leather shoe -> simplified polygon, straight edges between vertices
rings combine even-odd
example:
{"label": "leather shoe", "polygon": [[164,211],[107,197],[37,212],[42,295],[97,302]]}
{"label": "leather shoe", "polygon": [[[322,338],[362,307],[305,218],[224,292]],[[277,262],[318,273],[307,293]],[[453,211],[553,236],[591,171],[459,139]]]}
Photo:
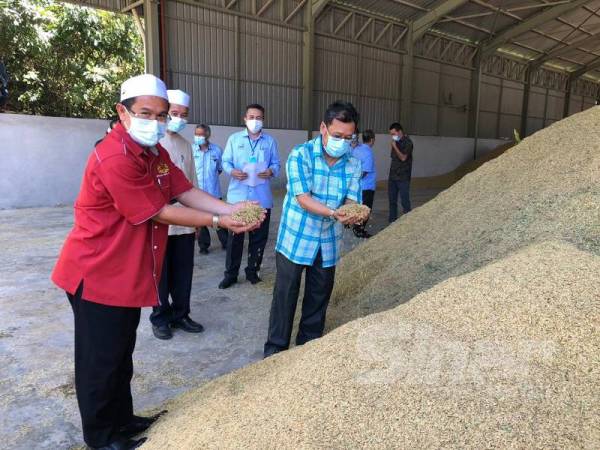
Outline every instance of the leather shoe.
{"label": "leather shoe", "polygon": [[173,336],[172,332],[168,325],[161,325],[159,326],[153,325],[152,328],[154,336],[159,339],[164,340],[168,340],[172,338]]}
{"label": "leather shoe", "polygon": [[256,274],[248,274],[247,276],[246,274],[246,279],[253,285],[254,285],[262,281],[262,279]]}
{"label": "leather shoe", "polygon": [[141,446],[147,439],[146,437],[139,439],[135,440],[129,439],[116,441],[111,443],[106,446],[98,447],[87,447],[88,449],[97,450],[128,450],[135,449]]}
{"label": "leather shoe", "polygon": [[159,413],[149,417],[136,416],[134,415],[129,423],[119,428],[119,435],[125,439],[129,439],[145,431],[165,413],[168,411],[164,410]]}
{"label": "leather shoe", "polygon": [[194,333],[199,333],[204,331],[204,327],[200,324],[194,321],[190,317],[185,317],[171,323],[172,328],[177,328],[187,332]]}
{"label": "leather shoe", "polygon": [[226,289],[233,285],[233,284],[237,283],[237,277],[225,277],[221,282],[218,287],[220,288],[218,289]]}
{"label": "leather shoe", "polygon": [[200,248],[199,253],[202,254],[209,254],[209,250],[205,248]]}

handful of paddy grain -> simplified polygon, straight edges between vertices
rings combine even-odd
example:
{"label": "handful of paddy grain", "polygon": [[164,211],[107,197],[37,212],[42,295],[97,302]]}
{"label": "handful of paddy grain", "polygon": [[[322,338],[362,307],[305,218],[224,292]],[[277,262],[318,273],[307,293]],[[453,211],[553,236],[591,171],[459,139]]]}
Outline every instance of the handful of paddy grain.
{"label": "handful of paddy grain", "polygon": [[236,212],[231,216],[233,220],[240,222],[247,226],[260,222],[261,217],[264,212],[263,208],[259,205],[248,203],[245,207]]}
{"label": "handful of paddy grain", "polygon": [[362,221],[366,220],[369,216],[371,210],[368,206],[360,204],[354,203],[346,204],[340,207],[337,211],[344,214],[349,218],[358,219]]}

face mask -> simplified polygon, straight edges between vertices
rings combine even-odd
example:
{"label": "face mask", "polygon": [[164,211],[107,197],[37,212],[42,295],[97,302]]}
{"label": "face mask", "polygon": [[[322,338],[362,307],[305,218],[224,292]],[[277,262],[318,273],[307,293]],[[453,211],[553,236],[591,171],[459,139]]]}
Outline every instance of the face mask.
{"label": "face mask", "polygon": [[394,135],[393,138],[394,141],[399,142],[401,141],[401,137],[397,135]]}
{"label": "face mask", "polygon": [[194,143],[197,145],[205,145],[207,141],[205,136],[196,136],[195,134],[194,139]]}
{"label": "face mask", "polygon": [[260,132],[263,126],[263,122],[262,120],[254,119],[250,119],[246,121],[246,125],[249,131],[254,134]]}
{"label": "face mask", "polygon": [[172,117],[170,121],[168,123],[167,130],[176,133],[178,133],[184,129],[187,124],[187,120],[179,117]]}
{"label": "face mask", "polygon": [[328,135],[328,141],[325,148],[326,152],[333,158],[339,158],[343,156],[350,151],[351,147],[349,142],[344,139],[332,137],[331,135]]}
{"label": "face mask", "polygon": [[143,119],[132,116],[130,112],[127,111],[130,118],[130,126],[128,132],[134,141],[143,146],[155,146],[161,138],[166,134],[166,124],[158,122],[157,120]]}

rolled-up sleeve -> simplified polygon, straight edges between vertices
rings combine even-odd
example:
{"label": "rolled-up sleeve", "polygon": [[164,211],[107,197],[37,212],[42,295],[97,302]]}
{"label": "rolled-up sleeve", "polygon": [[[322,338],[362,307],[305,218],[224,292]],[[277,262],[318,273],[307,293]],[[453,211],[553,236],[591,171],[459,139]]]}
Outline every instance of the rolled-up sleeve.
{"label": "rolled-up sleeve", "polygon": [[114,206],[125,218],[129,222],[134,225],[142,223],[153,217],[165,206],[166,202],[162,192],[146,169],[124,155],[118,155],[107,159],[98,164],[96,171],[98,177],[113,200]]}
{"label": "rolled-up sleeve", "polygon": [[310,156],[306,154],[303,147],[293,149],[286,163],[286,170],[288,178],[288,190],[292,196],[297,196],[311,192],[312,188],[312,169],[310,165]]}

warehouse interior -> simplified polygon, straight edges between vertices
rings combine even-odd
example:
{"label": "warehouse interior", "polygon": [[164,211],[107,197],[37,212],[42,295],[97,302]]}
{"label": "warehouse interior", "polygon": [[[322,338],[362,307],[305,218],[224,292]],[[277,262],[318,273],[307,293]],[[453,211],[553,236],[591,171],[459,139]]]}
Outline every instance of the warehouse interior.
{"label": "warehouse interior", "polygon": [[493,138],[512,138],[514,129],[523,137],[596,103],[600,63],[598,49],[599,9],[596,1],[366,0],[178,0],[159,2],[151,0],[86,0],[75,3],[135,14],[144,33],[147,70],[202,99],[193,106],[192,119],[218,125],[238,125],[240,112],[249,101],[261,101],[270,113],[270,128],[315,130],[325,105],[340,96],[354,102],[363,116],[362,127],[386,133],[388,124],[399,118],[412,134],[423,135]]}
{"label": "warehouse interior", "polygon": [[[279,142],[282,162],[293,146],[316,132],[327,104],[340,98],[352,102],[361,114],[360,129],[374,129],[379,183],[370,228],[375,237],[364,243],[346,229],[325,338],[262,363],[262,350],[275,277],[275,258],[265,256],[263,282],[254,288],[245,282],[225,292],[216,288],[223,272],[224,253],[217,249],[195,261],[191,308],[207,328],[200,339],[180,332],[171,342],[156,344],[145,309],[138,330],[133,387],[135,409],[148,414],[167,408],[170,412],[150,432],[145,448],[499,448],[598,447],[598,373],[600,274],[600,137],[598,104],[600,100],[600,0],[64,0],[70,3],[131,15],[144,42],[146,71],[164,79],[168,86],[191,94],[190,124],[209,123],[219,146],[240,126],[245,105],[256,102],[266,107],[265,127]],[[82,442],[72,364],[73,318],[64,295],[47,279],[73,220],[73,204],[91,146],[106,130],[107,120],[9,115],[0,115],[0,141],[6,142],[5,175],[0,181],[0,232],[2,280],[0,287],[0,352],[8,358],[0,382],[0,438],[10,449],[81,449]],[[389,124],[399,120],[415,142],[414,211],[388,227],[385,182],[389,168]],[[429,371],[437,360],[422,348],[477,361],[461,381],[444,383],[454,375],[444,366],[433,382],[407,378]],[[273,182],[276,198],[267,253],[273,255],[286,179]],[[13,189],[29,178],[37,180],[25,189]],[[506,341],[510,356],[494,345]],[[181,134],[192,139],[192,125]],[[57,145],[59,132],[70,137]],[[469,379],[476,371],[484,381]]]}

